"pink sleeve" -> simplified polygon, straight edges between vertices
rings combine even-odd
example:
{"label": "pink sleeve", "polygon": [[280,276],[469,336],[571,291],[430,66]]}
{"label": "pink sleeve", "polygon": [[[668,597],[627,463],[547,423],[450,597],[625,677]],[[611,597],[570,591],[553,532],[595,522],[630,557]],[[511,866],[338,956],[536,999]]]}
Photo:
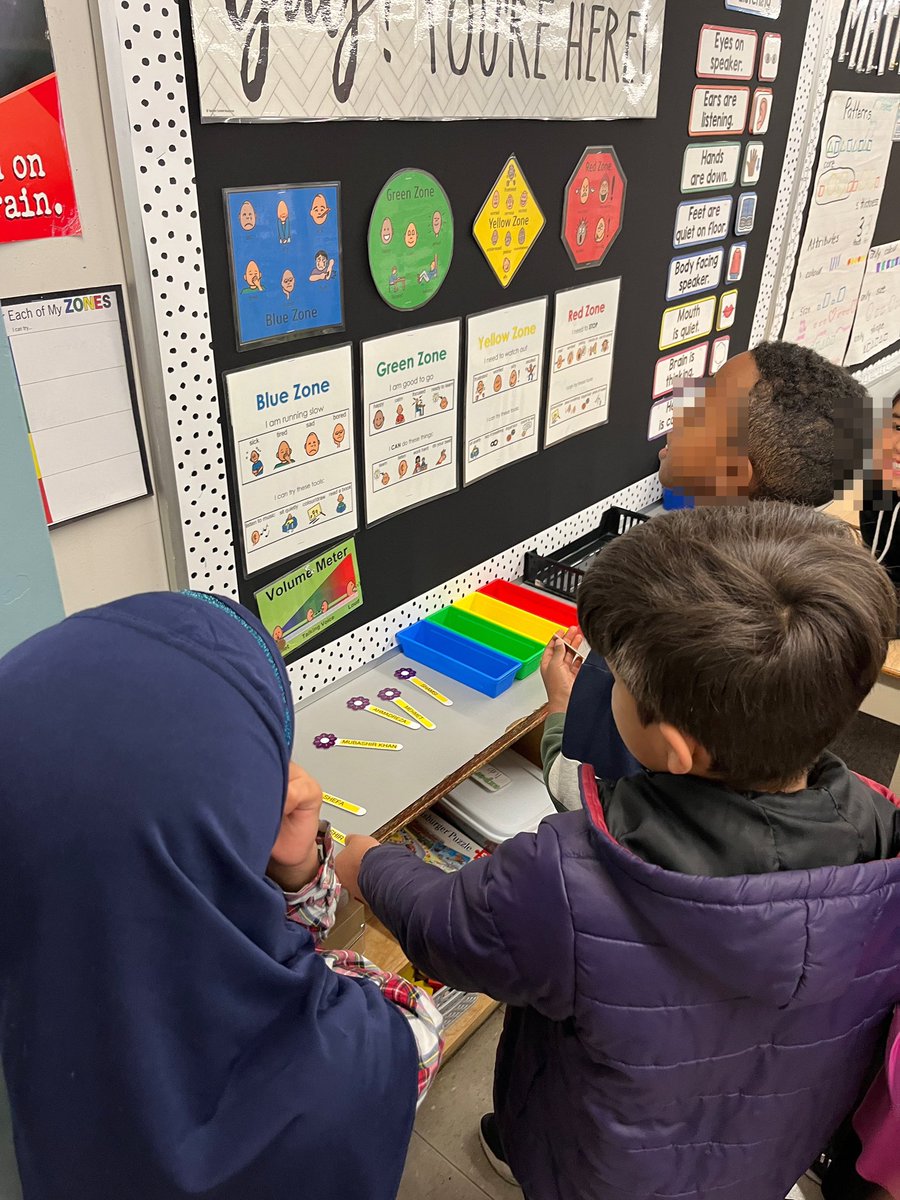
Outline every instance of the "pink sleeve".
{"label": "pink sleeve", "polygon": [[873,790],[892,802],[896,807],[900,808],[900,799],[888,788],[856,772],[852,772],[864,783]]}

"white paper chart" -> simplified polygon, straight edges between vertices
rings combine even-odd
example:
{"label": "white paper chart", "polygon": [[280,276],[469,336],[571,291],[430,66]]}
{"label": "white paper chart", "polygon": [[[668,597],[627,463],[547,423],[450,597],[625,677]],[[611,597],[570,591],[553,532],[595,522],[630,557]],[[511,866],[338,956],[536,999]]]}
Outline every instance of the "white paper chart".
{"label": "white paper chart", "polygon": [[461,323],[457,320],[373,339],[362,343],[366,516],[369,524],[456,489],[458,479],[458,434],[459,356]]}
{"label": "white paper chart", "polygon": [[820,158],[812,192],[812,201],[798,259],[795,282],[783,335],[784,339],[812,347],[835,363],[844,362],[880,206],[900,99],[898,94],[836,92],[831,96],[822,132]]}
{"label": "white paper chart", "polygon": [[557,293],[549,374],[549,389],[544,442],[547,447],[605,423],[609,420],[610,389],[620,288],[620,279],[591,284]]}
{"label": "white paper chart", "polygon": [[844,365],[857,365],[885,350],[900,338],[900,240],[870,249],[865,276],[859,299],[851,340]]}
{"label": "white paper chart", "polygon": [[226,377],[227,400],[233,435],[234,471],[238,486],[245,568],[248,574],[351,532],[358,527],[358,503],[355,479],[352,356],[349,344],[229,373]]}
{"label": "white paper chart", "polygon": [[24,404],[36,470],[47,523],[52,526],[148,494],[149,484],[138,431],[131,364],[126,339],[120,288],[102,288],[91,292],[63,293],[3,301],[3,315]]}
{"label": "white paper chart", "polygon": [[467,325],[466,408],[464,448],[466,485],[537,451],[547,302],[545,297],[469,317]]}

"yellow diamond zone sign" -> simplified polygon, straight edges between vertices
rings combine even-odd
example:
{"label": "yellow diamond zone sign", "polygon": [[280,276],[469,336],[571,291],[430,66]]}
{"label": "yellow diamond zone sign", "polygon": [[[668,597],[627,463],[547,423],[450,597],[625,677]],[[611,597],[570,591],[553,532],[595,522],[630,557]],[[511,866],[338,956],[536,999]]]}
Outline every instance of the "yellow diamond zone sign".
{"label": "yellow diamond zone sign", "polygon": [[507,287],[517,272],[545,225],[545,218],[516,159],[513,155],[507,162],[488,195],[473,225],[474,237],[501,285]]}

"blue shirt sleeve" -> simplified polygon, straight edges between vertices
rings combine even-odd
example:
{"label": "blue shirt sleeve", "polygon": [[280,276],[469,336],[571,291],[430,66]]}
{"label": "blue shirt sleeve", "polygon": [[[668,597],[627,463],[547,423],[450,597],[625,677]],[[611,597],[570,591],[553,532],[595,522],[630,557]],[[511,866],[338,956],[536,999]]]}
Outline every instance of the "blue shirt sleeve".
{"label": "blue shirt sleeve", "polygon": [[566,715],[561,753],[568,759],[592,765],[597,776],[610,781],[641,773],[642,767],[627,749],[618,732],[612,714],[611,697],[614,680],[606,661],[592,652],[583,664],[576,678]]}

